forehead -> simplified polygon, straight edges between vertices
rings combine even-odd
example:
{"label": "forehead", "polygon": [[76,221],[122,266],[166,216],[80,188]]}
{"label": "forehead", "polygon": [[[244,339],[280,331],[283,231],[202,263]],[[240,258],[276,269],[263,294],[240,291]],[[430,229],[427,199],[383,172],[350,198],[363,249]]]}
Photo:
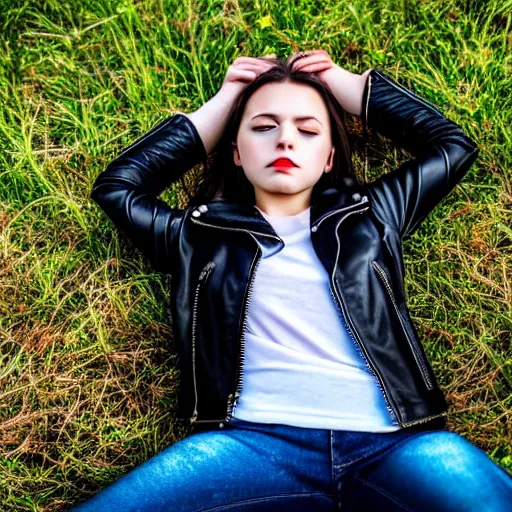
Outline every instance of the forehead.
{"label": "forehead", "polygon": [[[313,88],[306,85],[291,83],[268,83],[258,89],[249,99],[245,108],[243,117],[247,120],[260,113],[267,112],[273,113],[280,117],[290,117],[311,116],[315,117],[325,124],[328,120],[328,112],[324,102],[320,94]],[[256,119],[266,119],[262,117]]]}

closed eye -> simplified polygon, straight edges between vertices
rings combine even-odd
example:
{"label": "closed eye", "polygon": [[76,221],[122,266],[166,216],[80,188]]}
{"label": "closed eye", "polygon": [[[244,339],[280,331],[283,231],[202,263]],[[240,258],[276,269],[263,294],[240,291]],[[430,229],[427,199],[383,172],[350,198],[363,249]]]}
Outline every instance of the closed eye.
{"label": "closed eye", "polygon": [[[266,126],[261,126],[253,128],[254,131],[268,131],[263,129],[267,128],[272,128],[275,126],[269,125],[264,125]],[[299,129],[299,131],[309,135],[318,135],[317,133]]]}

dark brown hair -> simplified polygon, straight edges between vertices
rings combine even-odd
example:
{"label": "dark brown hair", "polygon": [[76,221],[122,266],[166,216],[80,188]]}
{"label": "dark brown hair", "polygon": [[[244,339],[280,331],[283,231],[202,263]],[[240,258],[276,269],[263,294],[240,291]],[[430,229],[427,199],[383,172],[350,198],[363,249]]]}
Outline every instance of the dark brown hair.
{"label": "dark brown hair", "polygon": [[350,137],[346,125],[346,113],[327,86],[314,73],[291,70],[292,59],[266,58],[265,60],[273,64],[272,68],[259,76],[245,88],[234,103],[227,120],[226,127],[218,143],[204,162],[204,170],[192,195],[188,192],[190,199],[189,206],[196,206],[216,199],[255,204],[255,197],[253,185],[246,177],[242,168],[234,164],[232,142],[236,141],[239,127],[247,101],[255,91],[265,84],[287,82],[308,85],[319,92],[327,108],[330,120],[332,143],[335,148],[333,167],[330,173],[324,173],[313,188],[311,202],[314,203],[318,195],[327,188],[338,187],[349,181],[359,183],[353,167]]}

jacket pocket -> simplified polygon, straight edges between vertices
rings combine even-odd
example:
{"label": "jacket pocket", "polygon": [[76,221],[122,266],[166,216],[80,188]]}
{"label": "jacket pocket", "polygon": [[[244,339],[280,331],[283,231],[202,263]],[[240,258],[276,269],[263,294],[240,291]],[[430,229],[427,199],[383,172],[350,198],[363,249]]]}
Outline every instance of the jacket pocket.
{"label": "jacket pocket", "polygon": [[404,318],[395,299],[390,282],[390,280],[385,271],[376,261],[372,261],[372,265],[383,283],[388,294],[392,302],[403,331],[408,342],[415,360],[420,371],[425,385],[431,391],[434,387],[429,375],[427,366],[428,364],[420,346],[414,336],[409,333],[406,320]]}

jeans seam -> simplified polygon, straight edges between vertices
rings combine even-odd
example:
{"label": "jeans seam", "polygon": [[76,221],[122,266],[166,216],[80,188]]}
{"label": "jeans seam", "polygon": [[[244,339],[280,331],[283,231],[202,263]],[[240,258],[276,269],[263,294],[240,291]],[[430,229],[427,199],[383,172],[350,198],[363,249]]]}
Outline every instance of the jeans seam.
{"label": "jeans seam", "polygon": [[334,461],[333,443],[333,439],[334,435],[333,430],[330,430],[330,446],[331,466],[331,476],[333,484],[336,482],[336,477]]}
{"label": "jeans seam", "polygon": [[194,512],[213,512],[217,510],[221,510],[225,508],[246,503],[262,501],[275,498],[284,497],[294,497],[317,496],[325,497],[332,500],[335,498],[332,495],[324,493],[311,493],[307,492],[305,493],[286,493],[276,494],[247,499],[223,504],[216,506],[212,508],[199,509]]}
{"label": "jeans seam", "polygon": [[370,451],[359,457],[356,458],[344,463],[337,465],[333,466],[337,469],[339,469],[344,468],[353,464],[363,459],[369,457],[367,456],[372,456],[372,452]]}
{"label": "jeans seam", "polygon": [[401,507],[408,512],[415,512],[406,505],[391,494],[383,489],[372,483],[356,476],[352,477],[361,483],[370,487],[384,495],[390,499],[396,504]]}
{"label": "jeans seam", "polygon": [[380,450],[372,453],[371,451],[362,456],[345,463],[335,466],[340,469],[357,462],[363,459],[368,458],[370,463],[373,463],[389,452],[392,451],[413,439],[414,438],[419,437],[429,431],[421,431],[417,432],[413,432],[391,444],[386,446]]}
{"label": "jeans seam", "polygon": [[[335,469],[341,469],[351,465],[357,462],[366,458],[370,457],[374,458],[376,455],[380,455],[379,450],[375,452],[370,449],[359,456],[352,459],[343,463],[334,465]],[[397,441],[393,444],[387,446],[383,448],[383,452],[387,451],[388,449],[396,446],[406,439],[402,439]]]}
{"label": "jeans seam", "polygon": [[[398,448],[407,443],[413,439],[420,437],[426,433],[431,431],[421,431],[419,432],[414,432],[390,446],[385,447],[382,451],[378,452],[372,456],[368,463],[363,466],[365,468],[368,464],[372,465],[386,455]],[[359,467],[358,470],[361,471],[362,467]]]}

